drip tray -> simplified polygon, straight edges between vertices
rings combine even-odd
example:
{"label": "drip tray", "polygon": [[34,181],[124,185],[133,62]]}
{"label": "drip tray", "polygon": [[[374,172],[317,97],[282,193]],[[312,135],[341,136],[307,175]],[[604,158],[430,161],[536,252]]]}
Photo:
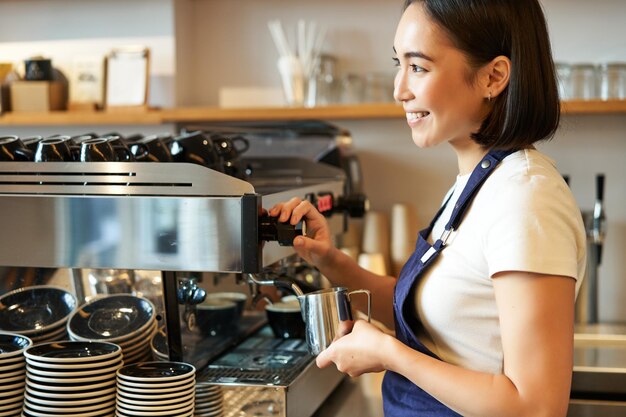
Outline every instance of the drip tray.
{"label": "drip tray", "polygon": [[296,379],[299,373],[315,358],[308,354],[306,343],[303,339],[280,339],[274,338],[270,328],[265,326],[258,332],[233,349],[214,360],[202,371],[200,378],[205,381],[220,384],[254,384],[287,386]]}

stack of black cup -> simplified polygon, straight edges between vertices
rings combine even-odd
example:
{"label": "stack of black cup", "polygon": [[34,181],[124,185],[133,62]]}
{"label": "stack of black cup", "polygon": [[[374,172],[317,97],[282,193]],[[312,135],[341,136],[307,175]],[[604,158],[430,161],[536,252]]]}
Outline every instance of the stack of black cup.
{"label": "stack of black cup", "polygon": [[235,177],[244,178],[244,173],[240,161],[240,155],[249,148],[248,140],[240,136],[231,137],[199,131],[186,132],[176,137],[168,134],[145,136],[137,134],[124,137],[115,131],[101,135],[91,133],[75,136],[55,135],[47,137],[33,136],[21,139],[17,136],[0,136],[0,161],[65,162],[69,161],[88,162],[183,162],[199,164]]}

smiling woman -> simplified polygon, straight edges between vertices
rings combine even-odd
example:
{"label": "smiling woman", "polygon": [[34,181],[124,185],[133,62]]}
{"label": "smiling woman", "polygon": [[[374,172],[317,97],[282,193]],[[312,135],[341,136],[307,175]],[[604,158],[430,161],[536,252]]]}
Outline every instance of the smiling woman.
{"label": "smiling woman", "polygon": [[575,293],[584,275],[586,239],[579,208],[552,160],[534,149],[534,143],[552,137],[559,123],[559,101],[545,20],[538,0],[416,0],[407,2],[394,39],[397,68],[394,97],[402,103],[415,145],[425,148],[448,143],[457,155],[459,176],[429,226],[418,234],[416,247],[397,279],[376,275],[359,267],[353,260],[333,246],[324,217],[308,202],[295,199],[275,205],[269,212],[281,221],[306,221],[307,235],[293,239],[298,254],[315,265],[334,285],[371,290],[373,317],[395,328],[395,338],[358,319],[350,332],[335,341],[316,358],[320,368],[334,363],[340,371],[353,375],[387,370],[383,385],[384,410],[387,416],[451,417],[566,416],[572,371],[574,305]]}

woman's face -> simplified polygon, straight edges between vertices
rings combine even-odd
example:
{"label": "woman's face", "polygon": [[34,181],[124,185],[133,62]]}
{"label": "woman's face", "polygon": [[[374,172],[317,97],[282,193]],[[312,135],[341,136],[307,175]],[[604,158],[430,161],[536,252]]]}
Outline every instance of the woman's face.
{"label": "woman's face", "polygon": [[479,82],[470,81],[471,69],[464,54],[454,46],[443,30],[430,20],[420,3],[416,2],[410,5],[405,11],[399,23],[394,41],[394,47],[398,64],[398,71],[395,79],[394,97],[403,104],[408,124],[412,131],[413,142],[420,147],[429,147],[444,142],[450,142],[455,148],[475,144],[470,137],[470,133],[478,131],[487,110],[485,88],[480,86]]}

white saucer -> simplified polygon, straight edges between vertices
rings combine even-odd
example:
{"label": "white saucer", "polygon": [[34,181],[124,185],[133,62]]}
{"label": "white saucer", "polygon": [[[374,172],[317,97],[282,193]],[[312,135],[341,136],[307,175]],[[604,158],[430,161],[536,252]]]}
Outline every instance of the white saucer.
{"label": "white saucer", "polygon": [[[113,413],[115,410],[115,405],[106,409],[96,410],[96,411],[67,414],[63,414],[63,417],[99,417],[108,413]],[[59,417],[59,413],[51,413],[41,412],[33,409],[25,405],[24,410],[30,415],[34,417]]]}
{"label": "white saucer", "polygon": [[161,388],[161,387],[149,389],[144,388],[128,387],[122,384],[118,384],[118,390],[125,392],[129,392],[139,394],[145,393],[146,394],[154,393],[156,392],[161,393],[178,392],[185,391],[194,386],[194,381],[190,381],[185,384],[180,386]]}
{"label": "white saucer", "polygon": [[70,371],[64,372],[61,370],[54,371],[42,370],[36,368],[28,365],[26,367],[28,375],[34,374],[46,377],[57,377],[62,378],[71,377],[96,376],[104,374],[115,374],[115,372],[123,366],[123,362],[119,361],[114,365],[102,368],[76,371]]}
{"label": "white saucer", "polygon": [[49,383],[75,385],[90,384],[90,383],[112,378],[114,374],[110,373],[94,376],[74,378],[55,378],[43,377],[39,375],[29,373],[27,378],[43,383]]}
{"label": "white saucer", "polygon": [[[192,402],[191,404],[184,408],[179,409],[175,410],[157,411],[150,411],[149,416],[172,416],[173,412],[180,413],[186,413],[193,410],[194,406]],[[124,415],[133,416],[145,416],[147,412],[143,411],[139,411],[129,410],[123,407],[122,408],[118,403],[117,407],[118,415],[121,415],[120,412]],[[67,415],[63,417],[68,417]]]}
{"label": "white saucer", "polygon": [[157,406],[179,404],[195,399],[192,394],[179,397],[175,397],[170,399],[160,400],[144,400],[128,399],[120,396],[118,392],[117,400],[123,403],[128,405],[128,408],[132,408],[133,405],[138,406]]}
{"label": "white saucer", "polygon": [[193,388],[185,391],[176,392],[172,393],[160,394],[139,394],[131,393],[118,389],[118,395],[125,399],[148,400],[152,401],[157,400],[164,400],[174,398],[179,398],[194,394]]}
{"label": "white saucer", "polygon": [[176,403],[171,404],[153,405],[137,405],[125,403],[117,399],[117,406],[124,409],[129,410],[144,411],[148,412],[155,411],[164,411],[169,410],[173,412],[177,410],[185,409],[186,408],[193,404],[193,398],[189,400],[187,398],[183,401],[179,401]]}
{"label": "white saucer", "polygon": [[26,359],[26,363],[32,365],[42,368],[57,369],[72,370],[85,369],[90,369],[107,366],[113,364],[114,364],[122,359],[121,352],[120,355],[115,356],[102,361],[98,361],[73,363],[60,363],[46,362],[38,360],[31,358]]}
{"label": "white saucer", "polygon": [[[36,390],[26,386],[26,394],[38,397],[44,397],[56,400],[51,400],[54,404],[61,400],[73,401],[80,401],[84,399],[88,400],[94,398],[101,398],[113,394],[114,396],[117,388],[114,386],[104,389],[81,393],[63,392],[48,392]],[[35,398],[39,403],[45,404],[47,400],[40,400]]]}
{"label": "white saucer", "polygon": [[59,413],[92,411],[116,405],[115,404],[115,397],[111,396],[106,398],[98,399],[88,404],[81,405],[77,404],[60,402],[60,404],[51,404],[54,406],[48,406],[42,405],[38,402],[33,400],[26,395],[25,403],[29,408],[44,412],[51,412]]}

